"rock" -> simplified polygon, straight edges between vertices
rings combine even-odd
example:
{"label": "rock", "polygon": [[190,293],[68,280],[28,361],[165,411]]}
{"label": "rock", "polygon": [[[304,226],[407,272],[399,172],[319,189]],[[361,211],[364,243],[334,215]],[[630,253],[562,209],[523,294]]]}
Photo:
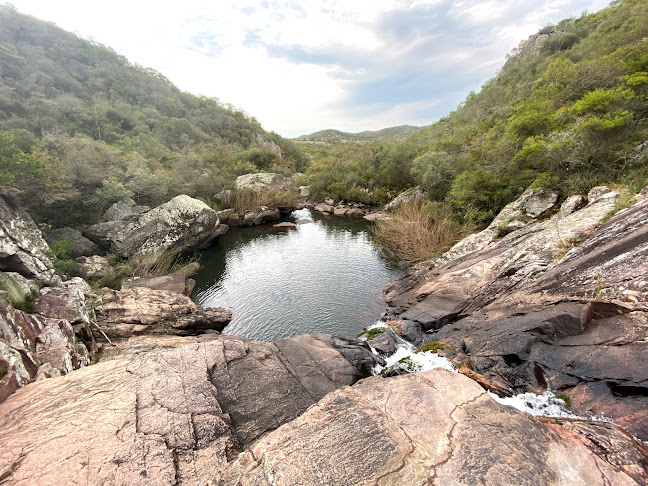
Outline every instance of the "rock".
{"label": "rock", "polygon": [[331,206],[335,206],[335,201],[333,199],[329,198],[325,198],[324,203],[325,204]]}
{"label": "rock", "polygon": [[112,271],[112,267],[106,258],[96,255],[86,257],[85,255],[75,259],[75,261],[78,265],[82,276],[86,278],[100,278],[109,275]]}
{"label": "rock", "polygon": [[611,192],[610,188],[606,186],[598,186],[593,188],[588,192],[587,199],[589,203],[594,202],[602,197],[602,196]]}
{"label": "rock", "polygon": [[26,313],[15,309],[0,297],[0,403],[18,389],[28,384],[39,376],[60,376],[89,363],[88,351],[83,344],[76,342],[73,328],[68,321],[61,319],[51,319]]}
{"label": "rock", "polygon": [[4,291],[7,292],[7,300],[11,303],[18,303],[37,295],[39,289],[39,285],[19,274],[14,272],[0,272],[0,291]]}
{"label": "rock", "polygon": [[84,323],[88,324],[90,320],[86,304],[86,293],[90,293],[90,286],[78,276],[72,279],[63,283],[59,287],[43,289],[43,294],[37,298],[34,304],[34,313],[50,318],[66,320],[73,324]]}
{"label": "rock", "polygon": [[278,208],[270,208],[265,206],[261,206],[251,211],[246,212],[243,216],[241,226],[257,226],[265,223],[271,221],[277,220],[281,218],[280,212]]}
{"label": "rock", "polygon": [[375,213],[366,214],[363,218],[368,221],[373,222],[380,221],[389,220],[393,219],[391,217],[381,212],[373,212]]}
{"label": "rock", "polygon": [[102,362],[64,377],[39,382],[15,394],[0,406],[0,468],[5,486],[23,483],[37,484],[192,485],[218,481],[228,462],[262,435],[297,417],[326,394],[338,387],[352,384],[358,377],[352,364],[329,341],[335,338],[323,335],[285,339],[276,344],[255,342],[223,336],[213,340],[140,355],[133,360],[119,359]]}
{"label": "rock", "polygon": [[321,203],[316,205],[313,209],[318,212],[327,213],[331,213],[334,211],[334,207],[331,205],[323,203]]}
{"label": "rock", "polygon": [[118,291],[108,291],[104,294],[101,307],[97,308],[97,321],[101,329],[111,338],[124,338],[139,334],[176,334],[180,335],[195,334],[201,331],[210,330],[220,331],[231,321],[231,311],[220,308],[210,308],[206,309],[196,305],[186,296],[169,290],[155,290],[143,287],[133,287]]}
{"label": "rock", "polygon": [[290,229],[298,227],[296,223],[288,222],[284,222],[273,225],[273,226],[279,228],[283,228]]}
{"label": "rock", "polygon": [[[195,261],[187,264],[175,271],[172,275],[178,275],[187,277],[191,277],[201,270],[201,264]],[[225,225],[221,225],[221,227],[223,226]]]}
{"label": "rock", "polygon": [[254,174],[246,174],[236,178],[235,186],[237,191],[245,190],[249,190],[257,192],[267,192],[271,190],[277,190],[284,191],[290,188],[293,182],[290,178],[287,178],[280,174],[270,173],[258,173]]}
{"label": "rock", "polygon": [[367,341],[367,344],[380,353],[386,355],[390,355],[396,352],[398,347],[396,341],[390,332],[382,332],[377,336]]}
{"label": "rock", "polygon": [[423,329],[421,325],[412,321],[394,320],[389,320],[384,323],[388,326],[401,337],[415,344],[419,344],[423,337]]}
{"label": "rock", "polygon": [[347,210],[346,215],[349,216],[359,217],[363,217],[365,213],[362,209],[358,208],[351,208]]}
{"label": "rock", "polygon": [[121,288],[122,291],[136,287],[144,287],[149,289],[173,292],[191,297],[196,284],[196,281],[181,274],[173,274],[153,277],[134,277],[126,279],[122,281]]}
{"label": "rock", "polygon": [[[642,484],[648,477],[645,461],[631,467],[623,460],[624,454],[635,460],[646,458],[644,448],[608,424],[587,423],[594,436],[605,437],[611,430],[614,442],[592,440],[586,445],[587,435],[561,434],[562,426],[557,422],[547,425],[528,415],[494,402],[481,387],[466,377],[443,370],[432,371],[387,379],[372,378],[331,393],[297,419],[264,436],[226,468],[219,484],[227,485],[396,484],[526,485],[549,484],[625,485]],[[599,455],[589,448],[600,445]]]}
{"label": "rock", "polygon": [[122,221],[111,221],[94,225],[87,229],[84,233],[87,237],[122,257],[142,259],[149,263],[153,263],[164,254],[177,255],[187,250],[204,248],[214,239],[219,223],[216,212],[204,203],[185,195],[181,195],[149,211],[140,214],[136,217]]}
{"label": "rock", "polygon": [[539,217],[550,209],[553,208],[556,203],[559,195],[553,191],[545,190],[538,192],[532,192],[534,193],[523,202],[522,208],[528,216],[535,218]]}
{"label": "rock", "polygon": [[400,206],[406,204],[408,204],[421,199],[425,197],[425,193],[421,187],[418,186],[407,190],[401,193],[397,196],[384,207],[384,212],[392,212]]}
{"label": "rock", "polygon": [[137,205],[131,198],[126,198],[114,204],[105,212],[103,220],[106,222],[113,221],[122,221],[135,220],[139,218],[139,216],[151,209],[150,207],[142,205]]}
{"label": "rock", "polygon": [[69,257],[73,258],[96,255],[99,253],[99,248],[94,242],[83,236],[81,232],[75,229],[65,227],[46,232],[45,232],[43,236],[50,247],[60,241],[64,240],[70,243],[71,247],[69,251]]}
{"label": "rock", "polygon": [[573,195],[568,197],[562,204],[558,213],[559,217],[563,218],[568,215],[581,208],[584,204],[584,200],[583,196],[579,195]]}
{"label": "rock", "polygon": [[7,196],[0,195],[0,271],[9,272],[15,272],[28,278],[32,278],[44,282],[56,280],[54,266],[48,256],[49,249],[40,231],[29,215],[18,207],[16,203]]}
{"label": "rock", "polygon": [[309,187],[310,186],[300,186],[298,187],[299,191],[299,197],[302,198],[308,199],[311,195],[311,191]]}
{"label": "rock", "polygon": [[342,216],[347,214],[348,212],[348,208],[344,207],[335,207],[333,210],[333,214],[337,216]]}

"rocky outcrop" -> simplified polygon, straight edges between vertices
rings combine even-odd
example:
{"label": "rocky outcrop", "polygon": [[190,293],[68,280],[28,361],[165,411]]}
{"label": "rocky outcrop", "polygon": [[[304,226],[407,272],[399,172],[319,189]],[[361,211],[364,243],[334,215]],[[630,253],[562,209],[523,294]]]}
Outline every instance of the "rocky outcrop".
{"label": "rocky outcrop", "polygon": [[230,227],[248,227],[261,225],[272,221],[276,221],[281,218],[281,214],[279,208],[270,208],[266,206],[260,206],[252,210],[243,212],[237,212],[233,209],[227,209],[218,212],[218,216],[222,223]]}
{"label": "rocky outcrop", "polygon": [[76,258],[75,261],[78,265],[80,274],[85,278],[100,278],[109,275],[112,271],[112,267],[107,259],[98,255],[93,255],[91,256],[84,256]]}
{"label": "rocky outcrop", "polygon": [[196,305],[185,295],[168,290],[156,290],[145,287],[127,287],[120,291],[107,290],[103,296],[101,305],[96,308],[97,318],[97,323],[109,338],[127,338],[133,335],[144,334],[168,334],[185,335],[196,334],[207,330],[220,331],[230,322],[232,311],[221,308],[204,308]]}
{"label": "rocky outcrop", "polygon": [[31,314],[15,309],[0,297],[0,403],[18,389],[36,380],[66,374],[90,363],[88,350],[83,344],[76,342],[74,330],[70,322],[60,318],[50,318]]}
{"label": "rocky outcrop", "polygon": [[81,232],[72,228],[65,227],[45,232],[43,236],[50,247],[51,246],[59,242],[64,241],[69,245],[68,256],[74,258],[96,255],[99,253],[100,249],[94,242],[83,236]]}
{"label": "rocky outcrop", "polygon": [[134,277],[123,280],[121,286],[121,290],[125,290],[136,287],[144,287],[155,290],[161,290],[173,292],[191,297],[196,284],[195,280],[181,274],[166,275],[153,277]]}
{"label": "rocky outcrop", "polygon": [[293,185],[293,180],[280,174],[272,173],[256,173],[254,174],[247,174],[239,176],[236,179],[235,186],[237,191],[246,190],[257,192],[267,192],[273,190],[286,191]]}
{"label": "rocky outcrop", "polygon": [[607,188],[598,187],[588,193],[589,203],[580,210],[578,198],[568,198],[559,210],[551,209],[553,216],[540,221],[528,220],[523,199],[511,205],[498,217],[501,224],[523,217],[524,226],[498,238],[493,235],[493,226],[459,243],[431,266],[419,266],[404,278],[386,288],[390,312],[405,322],[414,322],[435,333],[433,339],[447,343],[468,359],[464,360],[476,374],[502,392],[539,391],[549,386],[575,398],[572,404],[574,410],[585,415],[603,415],[612,419],[643,440],[648,438],[648,365],[643,357],[648,351],[645,335],[648,331],[648,238],[645,222],[648,218],[648,200],[641,201],[604,222],[614,207],[619,195]]}
{"label": "rocky outcrop", "polygon": [[219,222],[216,212],[204,203],[185,195],[181,195],[153,209],[133,215],[116,210],[114,217],[125,217],[125,219],[113,220],[93,225],[84,232],[85,236],[112,252],[122,257],[141,259],[151,263],[164,254],[177,255],[185,251],[207,247],[217,234]]}
{"label": "rocky outcrop", "polygon": [[353,383],[368,372],[362,363],[373,356],[366,347],[322,335],[286,339],[274,344],[247,341],[223,336],[211,341],[144,354],[133,360],[117,359],[103,362],[58,379],[48,380],[19,391],[0,406],[0,475],[4,484],[105,484],[124,485],[205,484],[218,481],[228,463],[260,436],[296,418],[330,391]]}
{"label": "rocky outcrop", "polygon": [[425,193],[421,187],[414,187],[403,192],[398,195],[384,207],[384,211],[389,212],[396,210],[400,206],[414,202],[422,199],[425,195]]}
{"label": "rocky outcrop", "polygon": [[104,213],[104,222],[115,221],[126,221],[138,219],[141,214],[147,212],[151,209],[149,206],[141,205],[137,205],[131,198],[127,198],[115,203]]}
{"label": "rocky outcrop", "polygon": [[296,485],[405,484],[502,485],[574,484],[603,485],[642,484],[648,479],[647,454],[644,448],[622,432],[608,424],[551,422],[546,424],[518,411],[498,404],[478,385],[468,378],[443,370],[435,370],[425,373],[387,379],[373,378],[331,393],[299,418],[260,439],[226,469],[220,485]]}
{"label": "rocky outcrop", "polygon": [[49,248],[40,231],[27,213],[22,210],[10,199],[6,196],[0,195],[0,271],[9,272],[15,272],[24,276],[45,282],[56,280],[53,264],[48,256]]}

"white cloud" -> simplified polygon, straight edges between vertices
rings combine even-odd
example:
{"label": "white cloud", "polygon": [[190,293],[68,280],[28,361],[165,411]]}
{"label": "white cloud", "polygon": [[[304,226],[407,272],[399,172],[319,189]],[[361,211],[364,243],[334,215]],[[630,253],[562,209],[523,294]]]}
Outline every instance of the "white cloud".
{"label": "white cloud", "polygon": [[241,108],[258,119],[268,129],[290,136],[325,128],[352,130],[376,129],[404,123],[427,124],[455,108],[460,99],[494,75],[508,51],[548,22],[604,7],[608,0],[460,0],[311,0],[302,3],[296,0],[186,0],[182,2],[115,0],[103,3],[74,0],[11,0],[18,9],[105,44],[136,63],[157,69],[182,89],[214,97]]}

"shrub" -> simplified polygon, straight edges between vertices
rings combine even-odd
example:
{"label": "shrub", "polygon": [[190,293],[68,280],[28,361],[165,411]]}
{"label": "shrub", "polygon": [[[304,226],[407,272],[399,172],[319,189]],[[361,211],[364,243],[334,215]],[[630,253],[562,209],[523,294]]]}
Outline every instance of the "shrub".
{"label": "shrub", "polygon": [[472,224],[462,225],[453,220],[453,215],[450,207],[443,203],[430,203],[424,204],[422,200],[418,200],[399,206],[392,214],[392,219],[378,222],[374,228],[374,234],[377,242],[382,250],[387,256],[409,263],[413,263],[425,260],[441,254],[473,229]]}

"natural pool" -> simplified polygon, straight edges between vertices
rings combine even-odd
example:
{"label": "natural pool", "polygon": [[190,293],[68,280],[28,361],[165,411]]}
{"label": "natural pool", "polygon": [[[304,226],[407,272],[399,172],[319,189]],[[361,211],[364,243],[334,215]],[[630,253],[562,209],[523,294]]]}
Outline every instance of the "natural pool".
{"label": "natural pool", "polygon": [[252,228],[231,230],[202,256],[203,269],[195,278],[197,282],[194,301],[204,306],[218,306],[234,308],[233,319],[223,334],[239,335],[250,339],[270,341],[301,334],[323,332],[351,338],[379,318],[385,307],[382,291],[384,285],[398,277],[403,269],[382,257],[373,244],[370,230],[371,224],[361,219],[312,215],[306,211],[297,216],[313,219],[311,223],[298,225],[295,229],[281,229],[268,225]]}

